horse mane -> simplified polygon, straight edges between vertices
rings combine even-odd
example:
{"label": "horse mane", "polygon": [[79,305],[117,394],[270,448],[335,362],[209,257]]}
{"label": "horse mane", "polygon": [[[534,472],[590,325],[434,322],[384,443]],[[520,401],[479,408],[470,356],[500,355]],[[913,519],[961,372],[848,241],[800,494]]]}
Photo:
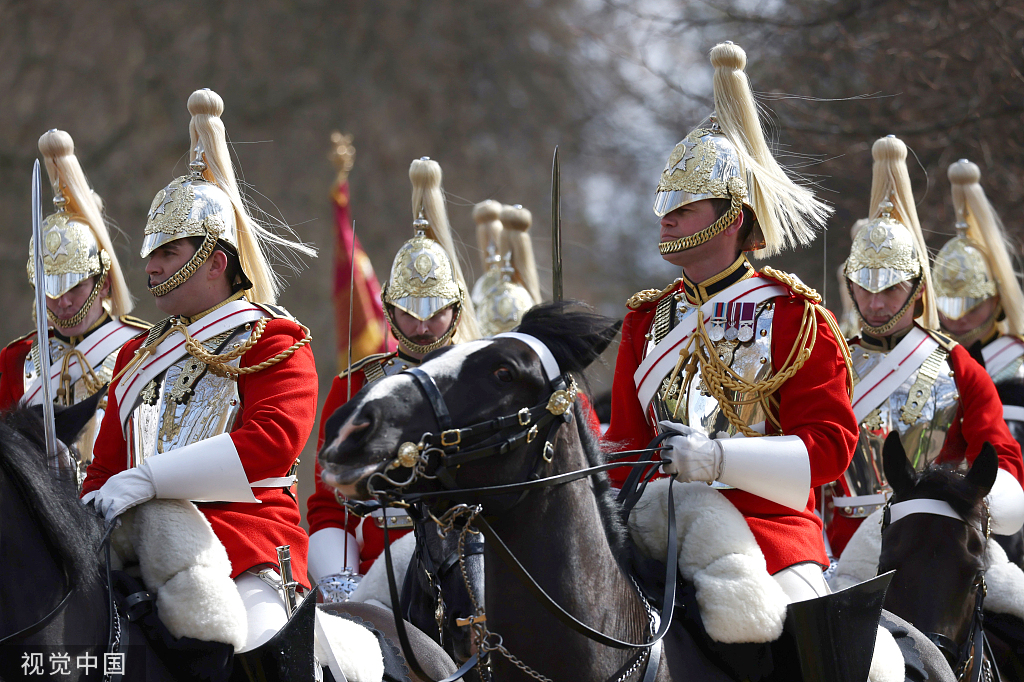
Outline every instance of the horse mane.
{"label": "horse mane", "polygon": [[945,465],[928,467],[917,475],[913,489],[907,493],[906,497],[896,500],[901,502],[913,499],[937,499],[947,502],[969,524],[980,527],[984,519],[984,505],[980,504],[981,499],[977,487],[968,481],[960,471]]}
{"label": "horse mane", "polygon": [[0,468],[23,497],[27,509],[40,528],[48,544],[74,584],[78,585],[99,576],[98,550],[102,534],[102,527],[97,516],[78,502],[77,484],[74,479],[51,469],[45,459],[42,419],[27,408],[17,408],[0,416]]}
{"label": "horse mane", "polygon": [[1024,380],[1017,378],[1013,378],[996,384],[997,391],[1001,400],[1004,405],[1009,405],[1024,406]]}
{"label": "horse mane", "polygon": [[579,301],[567,300],[540,304],[527,311],[515,331],[533,336],[540,340],[547,346],[558,361],[562,371],[580,374],[602,354],[618,332],[622,322],[595,313],[589,305]]}
{"label": "horse mane", "polygon": [[[606,472],[590,477],[603,526],[612,552],[619,564],[626,571],[630,561],[630,548],[626,526],[621,517],[621,506],[615,501],[616,493]],[[599,440],[588,425],[588,418],[578,400],[573,407],[574,418],[587,462],[590,467],[601,465],[607,463],[607,457],[601,448]]]}

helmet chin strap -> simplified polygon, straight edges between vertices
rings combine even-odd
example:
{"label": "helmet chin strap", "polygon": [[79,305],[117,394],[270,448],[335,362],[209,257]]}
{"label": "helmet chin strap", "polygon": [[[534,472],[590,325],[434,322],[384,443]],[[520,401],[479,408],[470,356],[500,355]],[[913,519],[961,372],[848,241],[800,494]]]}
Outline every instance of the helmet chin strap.
{"label": "helmet chin strap", "polygon": [[163,297],[185,282],[203,265],[213,252],[220,234],[209,228],[200,247],[187,262],[174,274],[159,284],[147,288],[154,297]]}
{"label": "helmet chin strap", "polygon": [[914,307],[917,295],[923,288],[924,280],[923,276],[919,276],[917,284],[899,311],[887,322],[881,326],[875,327],[868,324],[856,303],[856,299],[853,294],[851,281],[847,278],[846,281],[851,298],[854,302],[854,307],[861,322],[862,330],[876,336],[883,336],[887,335],[906,313]]}
{"label": "helmet chin strap", "polygon": [[417,344],[407,337],[399,328],[393,315],[392,306],[385,301],[383,307],[393,334],[401,345],[408,350],[418,354],[425,354],[449,344],[456,331],[462,312],[462,303],[456,304],[455,312],[451,323],[445,333],[434,342],[424,345]]}
{"label": "helmet chin strap", "polygon": [[950,332],[946,332],[955,340],[966,348],[968,348],[980,339],[984,339],[993,331],[995,323],[1003,312],[1001,302],[999,302],[985,321],[975,328],[963,334],[957,334]]}
{"label": "helmet chin strap", "polygon": [[726,213],[708,227],[693,235],[678,238],[672,241],[659,243],[659,251],[662,256],[684,251],[705,243],[727,229],[742,211],[745,192],[733,187],[734,184],[730,178],[730,206]]}
{"label": "helmet chin strap", "polygon": [[76,327],[84,321],[92,307],[109,275],[109,268],[104,268],[100,275],[96,278],[96,282],[89,296],[78,311],[69,318],[58,318],[48,307],[46,311],[48,320],[59,329],[68,329]]}

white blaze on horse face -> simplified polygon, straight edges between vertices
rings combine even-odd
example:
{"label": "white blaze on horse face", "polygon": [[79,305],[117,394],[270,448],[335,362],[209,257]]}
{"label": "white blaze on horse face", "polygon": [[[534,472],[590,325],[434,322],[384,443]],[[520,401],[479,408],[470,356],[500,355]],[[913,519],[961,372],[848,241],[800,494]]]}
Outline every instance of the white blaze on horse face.
{"label": "white blaze on horse face", "polygon": [[470,355],[487,348],[495,342],[492,340],[478,340],[453,346],[438,357],[431,359],[419,367],[436,380],[444,378],[457,378],[460,374],[463,366]]}

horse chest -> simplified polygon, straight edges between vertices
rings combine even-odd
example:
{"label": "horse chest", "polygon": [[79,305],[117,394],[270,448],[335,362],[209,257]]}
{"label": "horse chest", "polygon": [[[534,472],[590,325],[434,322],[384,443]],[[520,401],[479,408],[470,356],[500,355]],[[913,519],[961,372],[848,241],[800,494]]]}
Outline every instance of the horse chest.
{"label": "horse chest", "polygon": [[[166,452],[228,432],[232,427],[241,408],[237,382],[231,378],[218,376],[209,371],[206,363],[186,354],[143,388],[129,417],[126,429],[128,436],[128,467],[138,466],[150,455]],[[222,353],[239,346],[252,335],[243,326],[216,336],[202,344],[209,352]],[[239,358],[228,363],[238,367]]]}

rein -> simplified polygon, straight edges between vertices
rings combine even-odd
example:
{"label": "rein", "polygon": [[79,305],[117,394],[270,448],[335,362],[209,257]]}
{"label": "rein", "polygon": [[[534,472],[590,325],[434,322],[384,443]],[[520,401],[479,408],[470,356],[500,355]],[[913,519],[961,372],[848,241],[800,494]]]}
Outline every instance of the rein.
{"label": "rein", "polygon": [[[572,421],[571,407],[577,395],[575,382],[566,383],[551,354],[537,339],[528,342],[541,358],[553,392],[547,400],[533,407],[463,428],[452,428],[450,412],[432,377],[420,368],[405,370],[415,378],[430,403],[441,430],[440,434],[424,433],[418,444],[403,443],[388,469],[402,467],[412,469],[409,479],[397,483],[381,472],[370,477],[379,476],[400,490],[419,478],[438,479],[447,490],[433,492],[397,494],[388,491],[377,491],[369,484],[370,491],[386,502],[405,506],[426,499],[446,499],[451,501],[519,492],[515,507],[531,489],[561,485],[621,466],[649,467],[652,462],[614,462],[547,477],[539,477],[541,462],[552,463],[555,451],[553,441],[560,427]],[[675,598],[678,554],[674,513],[668,515],[666,575],[662,611],[667,614],[649,641],[639,643],[624,641],[594,629],[574,617],[544,591],[477,510],[466,524],[473,521],[497,555],[536,599],[565,626],[598,643],[615,648],[640,650],[624,667],[624,672],[614,679],[621,682],[638,670],[646,654],[647,663],[642,682],[654,682],[661,660],[663,639],[671,625]],[[544,445],[528,481],[504,485],[459,489],[450,469],[465,463],[512,452],[531,444],[543,427],[547,427]],[[547,680],[505,649],[499,636],[489,631],[482,618],[471,619],[471,626],[480,630],[480,649],[485,657],[491,650],[497,650],[523,671],[539,680]],[[413,672],[424,679],[429,679],[412,653],[404,623],[396,617],[396,627],[403,653]],[[392,604],[399,604],[388,530],[385,525],[385,558]],[[439,682],[452,682],[477,664],[481,657],[478,651],[455,673]],[[515,425],[520,427],[514,434],[492,444],[479,443]],[[674,505],[671,481],[668,493],[668,505]],[[648,449],[617,453],[621,455],[654,451]],[[464,448],[463,441],[477,441],[476,445]],[[436,463],[433,474],[427,472],[432,460]],[[491,645],[487,640],[490,635],[498,640]],[[363,509],[370,505],[353,505]]]}
{"label": "rein", "polygon": [[[972,587],[975,591],[975,603],[966,640],[959,646],[949,637],[939,632],[922,632],[939,649],[949,664],[959,682],[969,679],[967,673],[970,668],[970,682],[979,682],[986,663],[991,665],[997,681],[1000,677],[990,654],[986,660],[988,645],[984,631],[984,618],[983,605],[987,590],[984,569],[976,575]],[[973,527],[945,501],[925,498],[914,499],[896,503],[890,498],[885,505],[882,520],[882,534],[893,523],[911,514],[924,513],[952,518]],[[985,519],[983,528],[975,529],[982,533],[987,544],[991,534],[991,514],[986,500],[985,504]]]}

